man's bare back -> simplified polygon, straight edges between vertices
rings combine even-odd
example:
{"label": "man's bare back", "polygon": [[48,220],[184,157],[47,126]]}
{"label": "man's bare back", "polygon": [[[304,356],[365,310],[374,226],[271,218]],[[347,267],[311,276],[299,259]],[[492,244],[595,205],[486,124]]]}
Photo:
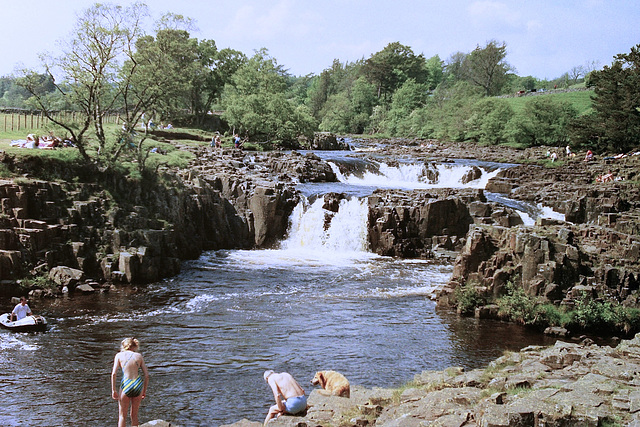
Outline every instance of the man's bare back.
{"label": "man's bare back", "polygon": [[293,377],[293,376],[286,372],[281,373],[274,373],[270,375],[267,381],[273,390],[272,382],[275,383],[276,387],[280,394],[285,399],[301,396],[305,394],[304,390]]}
{"label": "man's bare back", "polygon": [[293,377],[293,376],[286,372],[278,373],[269,370],[264,372],[264,378],[271,388],[273,393],[276,404],[271,407],[264,422],[265,426],[271,419],[276,418],[280,415],[285,413],[296,414],[306,409],[306,398],[304,390]]}

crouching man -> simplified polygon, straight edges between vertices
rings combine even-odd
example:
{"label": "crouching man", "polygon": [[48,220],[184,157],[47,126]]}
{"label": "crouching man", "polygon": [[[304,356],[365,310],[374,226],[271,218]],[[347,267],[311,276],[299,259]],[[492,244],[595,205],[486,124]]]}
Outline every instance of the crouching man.
{"label": "crouching man", "polygon": [[264,378],[271,388],[273,393],[276,404],[271,407],[264,422],[264,426],[272,419],[277,417],[282,414],[287,414],[294,415],[299,414],[305,411],[307,406],[307,401],[304,390],[290,374],[285,372],[281,373],[276,373],[271,370],[264,371]]}

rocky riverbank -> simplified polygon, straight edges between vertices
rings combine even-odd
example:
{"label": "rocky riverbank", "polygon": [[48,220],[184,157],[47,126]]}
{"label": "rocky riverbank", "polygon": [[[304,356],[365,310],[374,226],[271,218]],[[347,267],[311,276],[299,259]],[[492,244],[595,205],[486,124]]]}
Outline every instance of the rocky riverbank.
{"label": "rocky riverbank", "polygon": [[[399,389],[368,389],[352,385],[350,398],[323,395],[314,390],[310,393],[305,416],[282,416],[268,424],[275,427],[379,426],[383,427],[454,426],[512,427],[517,426],[640,426],[640,334],[630,340],[624,340],[615,347],[595,345],[587,339],[580,343],[558,342],[552,347],[526,347],[519,352],[507,353],[484,368],[468,371],[458,367],[451,367],[442,371],[426,371],[416,375],[413,381]],[[263,423],[245,419],[223,427],[260,427]],[[177,426],[161,421],[156,421],[143,426]]]}
{"label": "rocky riverbank", "polygon": [[[572,306],[577,295],[589,294],[595,299],[615,301],[630,307],[640,307],[640,187],[638,183],[640,156],[597,158],[585,163],[580,157],[567,158],[555,168],[536,164],[546,159],[547,148],[516,149],[416,140],[353,141],[358,148],[349,156],[420,160],[436,179],[432,163],[457,158],[524,164],[504,169],[488,182],[486,190],[378,190],[368,197],[370,250],[385,256],[430,258],[443,255],[455,260],[456,268],[449,286],[438,295],[440,305],[452,304],[455,289],[470,282],[486,298],[499,296],[508,282],[523,288],[528,295],[541,301]],[[295,183],[338,181],[335,173],[327,162],[312,154],[274,152],[258,153],[230,149],[216,150],[206,146],[182,146],[175,140],[177,147],[194,152],[195,160],[184,170],[165,170],[155,182],[141,182],[113,174],[92,182],[44,181],[29,178],[50,164],[23,163],[4,153],[0,159],[8,167],[24,173],[21,179],[0,182],[0,293],[7,296],[22,292],[19,278],[48,276],[57,286],[40,290],[41,280],[26,281],[31,292],[54,296],[65,289],[72,292],[81,283],[86,291],[107,290],[114,284],[142,284],[177,274],[182,260],[198,257],[202,251],[212,249],[269,247],[285,236],[289,215],[300,199]],[[526,227],[515,210],[487,200],[487,192],[500,193],[512,199],[546,206],[565,216],[566,221],[544,220]],[[325,205],[329,213],[343,195],[327,195]],[[595,182],[606,172],[619,179],[608,182]],[[472,168],[465,179],[475,180],[481,172]],[[71,175],[87,176],[81,169]]]}
{"label": "rocky riverbank", "polygon": [[[546,148],[519,150],[427,141],[392,140],[363,142],[353,157],[384,156],[388,159],[414,159],[426,164],[460,158],[523,164],[502,170],[483,190],[378,190],[368,197],[370,248],[377,254],[399,257],[449,257],[456,266],[449,285],[438,294],[439,305],[454,305],[456,289],[468,285],[489,301],[503,294],[508,284],[515,285],[536,302],[571,308],[584,295],[594,301],[618,303],[630,308],[639,308],[640,268],[640,156],[585,161],[571,157],[555,168],[537,164],[546,160]],[[289,215],[302,196],[296,191],[297,182],[333,182],[338,179],[329,165],[316,155],[278,152],[260,153],[184,146],[195,153],[195,160],[185,170],[164,170],[155,182],[141,182],[113,174],[96,179],[49,181],[37,180],[39,165],[20,161],[3,153],[0,158],[7,168],[21,173],[22,178],[0,182],[0,295],[9,296],[30,291],[31,295],[56,297],[64,292],[107,292],[112,286],[144,284],[177,274],[183,261],[210,249],[270,247],[285,235]],[[621,425],[634,421],[639,407],[635,378],[639,356],[637,338],[613,349],[583,344],[560,343],[550,349],[531,348],[505,356],[484,369],[465,373],[456,368],[418,375],[411,387],[403,391],[354,389],[352,399],[328,398],[312,393],[308,415],[303,418],[285,417],[276,422],[285,425],[416,425],[434,423],[441,425]],[[527,226],[513,209],[488,200],[487,192],[501,193],[509,198],[551,207],[566,219],[542,220]],[[501,317],[496,307],[489,304],[473,312],[479,317]],[[324,196],[328,213],[343,194]],[[597,182],[598,177],[610,173],[621,180]],[[55,284],[51,287],[43,286],[42,277]],[[71,175],[86,176],[84,171],[68,171]],[[550,331],[567,335],[576,331]]]}

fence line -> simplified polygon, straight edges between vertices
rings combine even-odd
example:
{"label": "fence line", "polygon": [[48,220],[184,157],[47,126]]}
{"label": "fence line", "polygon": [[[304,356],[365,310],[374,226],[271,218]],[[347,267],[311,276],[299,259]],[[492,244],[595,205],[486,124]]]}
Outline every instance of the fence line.
{"label": "fence line", "polygon": [[[3,131],[17,131],[25,129],[39,129],[44,128],[52,124],[51,120],[45,116],[42,112],[0,112],[0,116],[3,116]],[[67,122],[75,122],[79,116],[78,112],[64,111],[59,112],[52,114],[56,120]],[[104,122],[107,123],[117,123],[119,118],[119,114],[111,114],[106,116]]]}

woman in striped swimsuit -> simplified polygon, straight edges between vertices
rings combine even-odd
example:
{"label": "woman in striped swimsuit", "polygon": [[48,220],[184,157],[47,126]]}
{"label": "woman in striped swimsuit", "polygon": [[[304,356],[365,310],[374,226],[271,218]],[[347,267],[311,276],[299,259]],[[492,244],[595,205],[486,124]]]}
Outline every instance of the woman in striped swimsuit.
{"label": "woman in striped swimsuit", "polygon": [[[131,405],[130,414],[132,427],[138,425],[138,412],[141,400],[145,398],[149,378],[147,368],[141,354],[136,351],[139,349],[139,341],[135,338],[126,338],[121,342],[121,351],[115,355],[111,378],[112,392],[112,398],[119,401],[119,416],[118,427],[126,427],[127,414]],[[117,378],[118,368],[122,369],[123,376],[119,391],[117,388]],[[138,373],[141,368],[143,372],[143,377]]]}

